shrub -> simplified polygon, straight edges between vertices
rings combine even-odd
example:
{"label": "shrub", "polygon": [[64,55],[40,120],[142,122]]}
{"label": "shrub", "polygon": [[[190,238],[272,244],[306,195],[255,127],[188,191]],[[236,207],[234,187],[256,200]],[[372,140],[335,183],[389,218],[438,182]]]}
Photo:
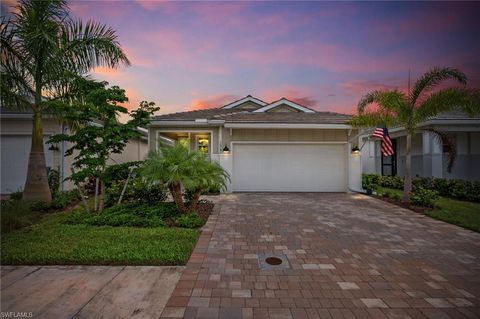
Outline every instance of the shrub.
{"label": "shrub", "polygon": [[[130,180],[122,200],[122,203],[144,203],[154,205],[165,201],[167,197],[167,193],[164,187],[158,184],[148,185],[139,178]],[[106,191],[105,205],[108,207],[116,204],[117,203],[123,189],[125,181],[117,181],[112,183],[110,187]]]}
{"label": "shrub", "polygon": [[10,200],[21,200],[23,196],[23,191],[19,190],[18,191],[11,193],[9,197]]}
{"label": "shrub", "polygon": [[[470,181],[449,179],[433,178],[415,178],[412,182],[412,186],[413,190],[421,188],[426,189],[430,189],[438,191],[439,195],[465,200],[480,202],[480,181]],[[362,185],[364,189],[368,187],[374,189],[376,185],[390,188],[403,189],[403,178],[396,176],[382,176],[374,174],[362,174]]]}
{"label": "shrub", "polygon": [[434,202],[439,198],[438,192],[436,191],[420,187],[414,190],[411,195],[410,199],[412,203],[412,204],[425,207],[432,207],[434,206]]}
{"label": "shrub", "polygon": [[144,162],[137,161],[128,162],[119,164],[111,165],[107,167],[104,173],[104,181],[106,188],[116,181],[126,180],[129,174],[130,167],[134,167],[133,172],[134,174],[138,175],[138,167]]}
{"label": "shrub", "polygon": [[51,203],[50,202],[49,208],[54,209],[61,209],[65,208],[74,202],[80,199],[79,195],[78,190],[70,190],[72,191],[67,191],[57,192],[54,196]]}
{"label": "shrub", "polygon": [[73,213],[66,218],[65,223],[70,224],[84,224],[98,226],[119,226],[142,227],[161,227],[165,225],[164,219],[174,218],[178,215],[178,211],[173,203],[163,203],[153,206],[145,204],[130,203],[130,204],[115,205],[104,210],[100,213],[96,214],[87,213],[82,210]]}
{"label": "shrub", "polygon": [[362,187],[365,189],[374,189],[378,187],[379,179],[380,176],[376,174],[363,174],[362,177]]}
{"label": "shrub", "polygon": [[60,173],[58,170],[49,168],[47,174],[48,181],[49,187],[53,198],[56,195],[59,190],[60,184]]}
{"label": "shrub", "polygon": [[383,187],[385,187],[397,189],[402,189],[404,181],[402,177],[396,176],[379,176],[378,179],[378,184]]}
{"label": "shrub", "polygon": [[21,200],[12,200],[8,201],[2,202],[1,209],[1,232],[8,232],[31,225],[32,223],[31,219],[32,211],[29,203]]}
{"label": "shrub", "polygon": [[182,215],[176,218],[175,221],[176,226],[186,228],[197,228],[203,225],[203,221],[202,220],[197,214],[191,213],[192,214],[188,214]]}

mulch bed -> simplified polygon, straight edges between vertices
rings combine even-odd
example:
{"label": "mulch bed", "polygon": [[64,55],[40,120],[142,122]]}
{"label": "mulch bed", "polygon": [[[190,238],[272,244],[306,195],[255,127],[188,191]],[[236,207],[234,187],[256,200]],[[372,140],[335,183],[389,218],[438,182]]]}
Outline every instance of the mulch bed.
{"label": "mulch bed", "polygon": [[201,200],[198,206],[197,214],[202,220],[204,225],[207,222],[208,218],[212,212],[215,204],[213,202],[205,200]]}
{"label": "mulch bed", "polygon": [[433,208],[422,207],[409,204],[402,201],[401,200],[397,200],[393,198],[384,197],[376,195],[368,195],[370,196],[383,201],[388,202],[397,206],[414,211],[418,213],[424,214],[428,211],[432,210]]}

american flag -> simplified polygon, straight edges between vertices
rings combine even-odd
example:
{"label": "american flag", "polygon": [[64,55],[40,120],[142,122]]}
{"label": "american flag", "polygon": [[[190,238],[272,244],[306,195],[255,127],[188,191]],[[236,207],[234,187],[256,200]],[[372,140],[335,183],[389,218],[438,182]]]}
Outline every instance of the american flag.
{"label": "american flag", "polygon": [[371,137],[376,138],[380,138],[381,140],[381,152],[383,156],[390,156],[394,154],[394,152],[392,142],[388,134],[388,129],[386,128],[376,128],[372,134]]}

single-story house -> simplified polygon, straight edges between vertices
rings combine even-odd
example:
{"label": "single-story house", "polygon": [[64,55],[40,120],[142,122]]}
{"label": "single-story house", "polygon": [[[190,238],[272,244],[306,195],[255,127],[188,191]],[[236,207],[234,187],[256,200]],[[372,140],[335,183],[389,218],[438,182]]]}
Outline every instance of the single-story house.
{"label": "single-story house", "polygon": [[154,116],[148,128],[149,150],[157,150],[160,146],[175,143],[186,143],[191,150],[199,150],[212,160],[217,161],[230,174],[231,182],[228,186],[227,192],[345,192],[351,189],[360,190],[360,160],[352,151],[352,145],[358,145],[358,134],[347,122],[352,116],[330,112],[319,112],[284,98],[272,103],[268,103],[250,95],[222,107]]}
{"label": "single-story house", "polygon": [[[419,125],[419,130],[415,135],[412,140],[412,175],[420,177],[431,177],[480,181],[480,116],[470,117],[460,111],[454,111],[440,114]],[[364,173],[373,173],[394,176],[404,176],[405,168],[406,130],[400,127],[389,130],[395,154],[391,156],[381,156],[380,149],[380,141],[369,139],[369,134],[362,134],[360,144],[363,145],[361,152],[362,168]],[[432,133],[420,130],[430,128],[449,133],[455,142],[457,149],[457,155],[452,171],[448,173],[447,166],[447,156],[443,151],[442,146]]]}
{"label": "single-story house", "polygon": [[[1,194],[7,194],[18,191],[23,189],[25,185],[29,155],[31,144],[32,120],[32,113],[28,112],[9,111],[1,108],[0,119],[1,124],[0,131],[1,162]],[[46,115],[43,120],[44,140],[44,149],[47,168],[58,170],[62,181],[60,185],[61,190],[68,190],[73,188],[73,184],[69,181],[64,181],[71,173],[70,169],[73,161],[73,156],[64,157],[65,151],[69,148],[67,143],[63,143],[59,145],[51,145],[46,143],[50,136],[64,132],[68,132],[68,127],[63,124],[51,116]],[[148,151],[147,134],[147,129],[138,129],[142,134],[141,138],[130,140],[122,154],[112,154],[108,164],[121,163],[131,161],[143,160]]]}

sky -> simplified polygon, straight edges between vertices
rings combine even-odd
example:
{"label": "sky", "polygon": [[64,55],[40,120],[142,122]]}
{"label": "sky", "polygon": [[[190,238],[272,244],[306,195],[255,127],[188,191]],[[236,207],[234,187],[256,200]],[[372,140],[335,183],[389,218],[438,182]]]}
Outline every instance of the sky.
{"label": "sky", "polygon": [[91,76],[126,89],[130,101],[127,107],[136,108],[141,100],[154,101],[160,108],[160,114],[221,106],[250,94],[270,103],[284,97],[317,110],[354,114],[359,98],[369,91],[375,89],[407,89],[409,71],[413,80],[433,66],[447,66],[459,68],[467,74],[470,86],[480,87],[480,43],[478,39],[480,3],[442,2],[248,2],[240,1],[218,2],[131,1],[70,1],[71,17],[86,20],[91,19],[113,27],[117,31],[118,39],[133,65],[114,70],[103,68],[96,69]]}

